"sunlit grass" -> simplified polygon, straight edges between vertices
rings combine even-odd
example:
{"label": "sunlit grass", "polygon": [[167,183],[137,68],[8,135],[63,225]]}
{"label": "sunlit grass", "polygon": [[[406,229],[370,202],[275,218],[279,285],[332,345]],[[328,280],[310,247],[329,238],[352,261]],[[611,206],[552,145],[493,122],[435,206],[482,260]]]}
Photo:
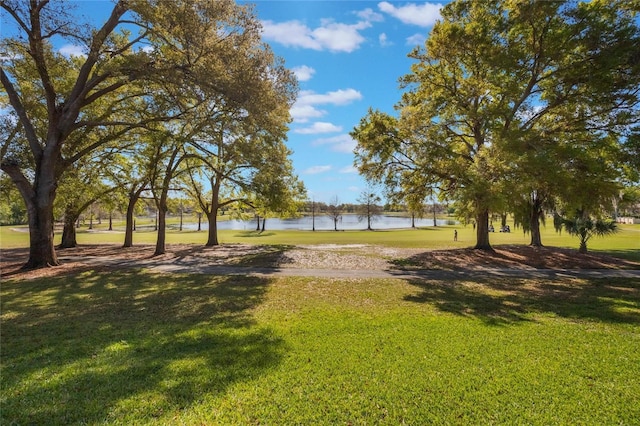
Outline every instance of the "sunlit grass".
{"label": "sunlit grass", "polygon": [[3,282],[1,291],[2,333],[2,367],[0,424],[391,424],[636,424],[640,413],[640,280],[518,280],[504,279],[437,281],[304,279],[296,278],[216,277],[201,275],[157,275],[139,271],[103,273],[89,272],[66,277]]}

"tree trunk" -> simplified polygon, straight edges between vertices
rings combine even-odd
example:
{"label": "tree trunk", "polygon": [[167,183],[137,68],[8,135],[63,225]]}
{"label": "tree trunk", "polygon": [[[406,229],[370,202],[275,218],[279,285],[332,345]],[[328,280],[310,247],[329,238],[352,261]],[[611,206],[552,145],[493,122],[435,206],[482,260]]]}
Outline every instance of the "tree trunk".
{"label": "tree trunk", "polygon": [[202,213],[200,212],[198,212],[198,226],[197,231],[201,231],[201,225]]}
{"label": "tree trunk", "polygon": [[266,217],[263,217],[262,225],[261,229],[261,233],[265,231],[266,227]]}
{"label": "tree trunk", "polygon": [[161,205],[157,210],[157,235],[156,246],[154,256],[156,256],[164,254],[166,250],[166,215],[167,209],[165,205]]}
{"label": "tree trunk", "polygon": [[22,269],[32,269],[50,266],[58,266],[59,262],[55,250],[54,241],[53,200],[48,206],[46,202],[30,210],[34,210],[29,213],[29,224],[30,242],[29,259]]}
{"label": "tree trunk", "polygon": [[542,236],[540,233],[540,220],[544,212],[542,208],[542,200],[539,196],[537,191],[531,198],[529,221],[529,226],[531,234],[531,242],[530,246],[535,247],[542,247]]}
{"label": "tree trunk", "polygon": [[108,230],[111,231],[113,230],[112,216],[112,212],[110,212],[109,215],[109,225]]}
{"label": "tree trunk", "polygon": [[78,220],[79,214],[74,214],[71,209],[67,208],[65,215],[64,224],[61,243],[58,248],[72,248],[77,246],[76,231],[75,223]]}
{"label": "tree trunk", "polygon": [[205,245],[208,246],[218,246],[219,244],[217,233],[217,208],[212,208],[210,213],[206,214],[209,222],[208,233],[208,237],[207,241]]}
{"label": "tree trunk", "polygon": [[256,215],[257,224],[256,227],[256,231],[260,231],[260,216],[258,215]]}
{"label": "tree trunk", "polygon": [[537,211],[534,208],[531,215],[530,227],[531,239],[530,246],[537,247],[543,247],[541,240],[540,219],[541,211]]}
{"label": "tree trunk", "polygon": [[579,253],[585,254],[588,252],[587,247],[587,241],[581,238],[579,249]]}
{"label": "tree trunk", "polygon": [[584,254],[588,253],[587,252],[587,242],[590,238],[589,233],[586,228],[587,227],[583,227],[583,228],[578,230],[578,235],[580,240],[579,253]]}
{"label": "tree trunk", "polygon": [[489,241],[489,234],[488,230],[489,220],[489,213],[488,209],[484,209],[483,211],[479,212],[476,216],[477,225],[476,230],[476,236],[477,240],[476,244],[474,248],[482,250],[493,251]]}
{"label": "tree trunk", "polygon": [[56,164],[57,152],[47,151],[42,162],[36,169],[35,183],[33,185],[21,172],[18,165],[10,162],[2,162],[0,166],[3,171],[8,174],[23,198],[27,211],[29,230],[29,259],[22,269],[31,269],[59,265],[55,251],[54,242],[54,229],[53,206],[57,189]]}
{"label": "tree trunk", "polygon": [[208,234],[208,238],[205,246],[218,246],[219,244],[217,233],[217,217],[219,209],[219,197],[220,185],[221,179],[219,178],[214,182],[216,183],[212,182],[212,192],[210,205],[211,207],[210,211],[206,212],[205,210],[209,223]]}
{"label": "tree trunk", "polygon": [[415,228],[415,213],[412,213],[411,216],[411,228]]}
{"label": "tree trunk", "polygon": [[133,243],[133,232],[135,228],[134,214],[135,206],[139,198],[141,192],[137,191],[129,193],[129,200],[126,213],[125,233],[125,237],[123,247],[132,247]]}
{"label": "tree trunk", "polygon": [[27,206],[30,240],[29,259],[22,269],[32,269],[59,265],[54,245],[54,225],[53,206],[57,187],[55,173],[55,160],[48,155],[41,165],[36,177],[35,188],[31,187],[23,177],[14,175],[13,171],[3,167],[4,171],[8,173],[16,184]]}

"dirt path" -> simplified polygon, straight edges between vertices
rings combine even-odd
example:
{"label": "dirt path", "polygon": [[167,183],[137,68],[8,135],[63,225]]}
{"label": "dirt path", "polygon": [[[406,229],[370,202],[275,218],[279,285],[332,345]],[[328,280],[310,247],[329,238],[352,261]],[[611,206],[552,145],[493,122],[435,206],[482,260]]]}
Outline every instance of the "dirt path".
{"label": "dirt path", "polygon": [[[532,278],[640,278],[640,270],[600,269],[531,269],[491,268],[447,270],[435,269],[431,270],[375,269],[321,269],[279,268],[236,266],[196,265],[177,262],[170,263],[130,264],[131,267],[144,267],[151,271],[163,273],[196,273],[216,275],[246,275],[269,276],[288,276],[348,279],[385,279],[389,278],[404,279],[435,279],[439,280],[493,276],[497,277]],[[126,266],[120,263],[119,267]],[[105,264],[110,265],[109,260]]]}
{"label": "dirt path", "polygon": [[27,259],[27,249],[10,249],[0,251],[1,274],[3,278],[27,279],[37,277],[63,275],[83,270],[102,269],[142,268],[161,273],[199,273],[221,275],[299,276],[335,278],[364,278],[441,279],[489,276],[538,278],[582,277],[640,277],[640,263],[609,256],[593,254],[581,255],[574,250],[554,248],[535,249],[527,246],[497,246],[495,253],[468,249],[433,250],[407,249],[360,245],[263,246],[231,244],[217,247],[207,247],[192,245],[170,245],[165,255],[153,257],[153,246],[140,246],[124,249],[116,245],[91,245],[58,251],[62,266],[33,271],[21,271],[20,267]]}

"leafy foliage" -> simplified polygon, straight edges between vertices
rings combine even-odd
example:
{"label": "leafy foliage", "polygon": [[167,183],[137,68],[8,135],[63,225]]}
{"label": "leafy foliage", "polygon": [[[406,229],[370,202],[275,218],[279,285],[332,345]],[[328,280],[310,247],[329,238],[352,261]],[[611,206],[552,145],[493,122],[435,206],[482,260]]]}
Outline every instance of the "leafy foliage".
{"label": "leafy foliage", "polygon": [[[1,2],[2,9],[20,30],[16,38],[3,38],[0,45],[3,61],[0,77],[6,95],[1,97],[2,106],[11,105],[10,118],[0,123],[3,136],[0,165],[19,190],[27,206],[31,238],[29,267],[58,264],[53,244],[54,203],[65,174],[74,167],[101,167],[97,165],[81,165],[81,160],[102,149],[122,150],[132,140],[151,143],[150,147],[140,147],[156,160],[152,167],[138,167],[129,190],[131,198],[129,213],[144,189],[154,188],[159,211],[166,211],[166,200],[172,179],[180,174],[186,157],[193,156],[193,142],[222,118],[243,122],[252,129],[242,134],[249,145],[256,133],[265,132],[280,144],[285,137],[289,120],[289,111],[297,92],[297,85],[292,73],[261,39],[260,24],[251,7],[239,5],[231,0],[178,0],[169,2],[152,0],[117,1],[102,26],[95,28],[74,15],[65,1],[15,1]],[[68,57],[54,51],[50,40],[58,36],[82,47],[85,54]],[[129,136],[147,131],[151,137]],[[258,157],[269,153],[256,151]],[[107,181],[99,184],[117,184]]]}
{"label": "leafy foliage", "polygon": [[470,1],[452,1],[442,9],[442,20],[435,25],[424,47],[411,52],[410,57],[416,60],[409,74],[401,78],[401,85],[406,90],[396,107],[397,117],[371,109],[351,134],[357,143],[355,164],[365,177],[383,183],[389,191],[411,203],[435,186],[442,197],[455,201],[460,216],[474,216],[477,224],[476,248],[490,249],[487,227],[489,211],[503,213],[509,210],[532,236],[532,244],[541,245],[539,226],[544,219],[545,210],[553,207],[557,200],[594,209],[608,203],[620,189],[620,182],[633,160],[635,138],[632,128],[640,120],[638,90],[640,83],[640,29],[631,10],[616,2],[614,7],[602,1],[582,2],[564,1],[552,2]]}
{"label": "leafy foliage", "polygon": [[599,218],[593,218],[581,212],[577,212],[573,217],[563,217],[558,214],[554,215],[554,226],[557,231],[566,230],[570,235],[579,237],[580,242],[579,253],[587,253],[587,243],[593,236],[600,237],[606,236],[615,233],[618,229],[616,223],[613,221],[604,220]]}

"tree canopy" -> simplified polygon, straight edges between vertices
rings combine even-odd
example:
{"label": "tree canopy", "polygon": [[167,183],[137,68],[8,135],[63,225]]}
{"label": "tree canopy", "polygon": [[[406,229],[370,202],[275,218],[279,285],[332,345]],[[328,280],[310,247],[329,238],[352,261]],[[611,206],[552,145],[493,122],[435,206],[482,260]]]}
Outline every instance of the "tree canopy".
{"label": "tree canopy", "polygon": [[[209,110],[208,122],[215,122],[220,116],[232,113],[259,129],[268,129],[280,138],[284,138],[289,120],[289,109],[297,94],[297,85],[292,74],[261,40],[261,27],[250,6],[239,5],[231,0],[118,0],[100,27],[94,27],[73,13],[70,3],[53,0],[6,0],[0,5],[19,31],[16,37],[2,38],[0,45],[2,60],[0,80],[6,93],[2,98],[3,107],[9,107],[7,136],[2,146],[0,167],[18,188],[27,208],[30,233],[30,255],[27,267],[37,267],[58,264],[53,244],[53,206],[62,176],[75,164],[96,150],[107,145],[117,148],[131,139],[126,136],[134,131],[156,132],[157,122],[173,130]],[[53,39],[62,39],[83,49],[83,55],[66,57],[53,48]],[[182,150],[191,139],[173,140]],[[201,129],[190,129],[189,135],[195,136]]]}
{"label": "tree canopy", "polygon": [[556,198],[576,200],[582,194],[599,193],[598,197],[581,198],[594,204],[618,191],[621,169],[621,146],[639,120],[638,96],[640,89],[640,32],[633,12],[618,2],[590,1],[525,2],[496,0],[482,1],[456,0],[441,9],[442,19],[435,24],[424,47],[415,49],[409,56],[417,61],[400,81],[405,91],[396,106],[397,117],[371,109],[351,134],[357,140],[356,165],[364,176],[400,188],[410,201],[434,185],[442,196],[455,201],[459,213],[473,217],[477,223],[476,248],[491,249],[488,230],[489,213],[510,210],[532,235],[532,244],[541,246],[539,227],[544,211]]}

